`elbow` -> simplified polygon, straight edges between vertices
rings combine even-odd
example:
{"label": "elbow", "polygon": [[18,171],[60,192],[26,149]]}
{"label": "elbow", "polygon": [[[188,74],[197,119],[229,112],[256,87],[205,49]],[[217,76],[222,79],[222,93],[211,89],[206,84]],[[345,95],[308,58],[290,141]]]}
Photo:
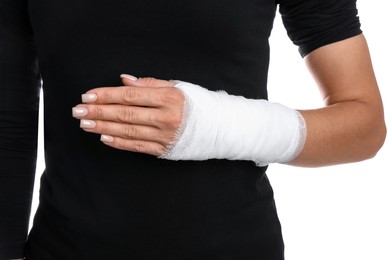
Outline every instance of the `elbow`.
{"label": "elbow", "polygon": [[364,159],[370,159],[374,158],[383,146],[385,142],[387,134],[387,128],[385,123],[384,120],[380,123],[380,125],[375,128],[370,142],[370,148],[368,149],[367,150],[366,158]]}
{"label": "elbow", "polygon": [[372,110],[367,110],[371,112],[367,114],[363,117],[367,120],[362,120],[360,126],[356,128],[360,133],[356,137],[355,141],[350,150],[354,155],[350,157],[352,163],[357,162],[368,160],[374,158],[382,148],[385,142],[387,134],[387,129],[386,124],[384,118],[383,109],[380,113],[376,112],[372,113]]}
{"label": "elbow", "polygon": [[381,125],[380,130],[378,130],[377,139],[378,139],[377,144],[375,148],[376,149],[374,154],[371,156],[373,157],[377,154],[384,144],[386,139],[387,133],[387,128],[385,123],[383,120],[383,123]]}
{"label": "elbow", "polygon": [[[361,160],[366,160],[374,158],[384,145],[386,139],[387,133],[387,128],[385,120],[384,112],[384,108],[381,100],[373,102],[366,103],[366,116],[362,116],[367,119],[362,121],[366,125],[366,130],[362,132],[360,138],[363,142],[362,144],[364,145],[361,154],[362,156]],[[359,114],[363,115],[364,113]]]}

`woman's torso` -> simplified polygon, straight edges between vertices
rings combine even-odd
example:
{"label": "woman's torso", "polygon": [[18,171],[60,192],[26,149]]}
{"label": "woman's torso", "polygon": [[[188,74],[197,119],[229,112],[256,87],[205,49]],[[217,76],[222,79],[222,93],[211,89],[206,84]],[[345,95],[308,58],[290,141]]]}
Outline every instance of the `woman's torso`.
{"label": "woman's torso", "polygon": [[40,67],[44,84],[45,146],[46,169],[41,180],[40,205],[29,240],[28,249],[31,259],[188,259],[256,259],[283,260],[283,243],[271,188],[265,174],[266,168],[255,167],[255,163],[244,161],[211,160],[199,162],[188,161],[176,162],[157,159],[152,156],[116,150],[101,144],[97,136],[83,132],[71,115],[71,108],[80,102],[80,95],[91,88],[122,85],[118,76],[122,73],[192,82],[213,90],[223,89],[230,93],[252,98],[267,98],[266,86],[269,54],[268,38],[272,27],[276,5],[273,0],[229,1],[207,0],[194,1],[130,0],[81,0],[29,0],[30,16],[38,51]]}

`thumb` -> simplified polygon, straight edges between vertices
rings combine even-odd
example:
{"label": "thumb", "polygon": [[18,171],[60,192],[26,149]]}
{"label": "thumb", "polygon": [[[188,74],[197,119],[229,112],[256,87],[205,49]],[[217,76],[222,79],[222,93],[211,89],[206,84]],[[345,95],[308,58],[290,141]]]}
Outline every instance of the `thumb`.
{"label": "thumb", "polygon": [[124,85],[127,86],[147,87],[173,87],[176,83],[174,82],[160,79],[152,78],[154,77],[137,78],[131,75],[127,74],[121,74],[120,76]]}

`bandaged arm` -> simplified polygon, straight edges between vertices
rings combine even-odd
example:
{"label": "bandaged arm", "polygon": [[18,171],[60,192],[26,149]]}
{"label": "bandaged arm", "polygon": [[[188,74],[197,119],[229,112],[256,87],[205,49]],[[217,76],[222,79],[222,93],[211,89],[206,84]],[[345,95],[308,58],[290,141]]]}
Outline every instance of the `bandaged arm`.
{"label": "bandaged arm", "polygon": [[273,103],[263,100],[248,99],[241,96],[230,95],[223,91],[211,91],[197,85],[177,80],[175,87],[181,90],[185,97],[185,104],[182,124],[177,133],[175,141],[168,146],[166,152],[161,158],[173,160],[198,160],[217,159],[240,160],[251,160],[261,167],[270,163],[287,163],[294,159],[300,152],[304,145],[306,137],[306,128],[305,121],[299,112],[277,103]]}

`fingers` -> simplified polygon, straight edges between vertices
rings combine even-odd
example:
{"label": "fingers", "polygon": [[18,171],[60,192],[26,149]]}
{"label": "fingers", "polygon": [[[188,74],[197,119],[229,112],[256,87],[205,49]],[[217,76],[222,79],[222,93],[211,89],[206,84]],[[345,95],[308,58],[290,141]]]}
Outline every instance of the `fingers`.
{"label": "fingers", "polygon": [[94,105],[84,104],[76,106],[72,109],[72,113],[73,117],[80,119],[84,119],[99,120],[133,124],[154,126],[159,127],[159,118],[161,118],[161,111],[157,109],[153,108],[133,106],[115,105]]}
{"label": "fingers", "polygon": [[119,137],[113,138],[110,135],[106,140],[106,136],[102,136],[101,141],[107,145],[117,149],[140,153],[150,154],[155,156],[159,156],[164,155],[166,147],[158,143],[140,140],[132,140],[120,138]]}
{"label": "fingers", "polygon": [[151,77],[139,78],[126,74],[122,74],[121,77],[125,86],[119,87],[105,87],[92,89],[82,95],[82,99],[83,103],[108,104],[119,104],[140,106],[157,107],[165,105],[167,101],[169,101],[170,97],[174,98],[180,96],[178,89],[174,88],[175,82],[157,79]]}
{"label": "fingers", "polygon": [[141,78],[137,78],[131,75],[123,74],[121,76],[124,87],[108,87],[91,89],[82,96],[83,102],[92,103],[120,104],[146,106],[159,106],[163,104],[160,99],[161,95],[159,91],[156,91],[156,88],[171,88],[176,84],[173,82],[149,77]]}
{"label": "fingers", "polygon": [[101,141],[105,144],[118,149],[150,154],[158,156],[162,155],[165,151],[166,147],[175,139],[175,134],[182,121],[184,101],[185,97],[182,91],[173,87],[177,83],[169,81],[152,78],[139,78],[126,74],[120,75],[125,86],[96,88],[89,91],[82,95],[83,104],[78,105],[72,109],[73,116],[80,120],[80,126],[84,131],[99,134],[101,134]]}
{"label": "fingers", "polygon": [[131,87],[126,86],[122,87],[106,87],[93,89],[82,95],[82,99],[83,103],[104,104],[119,104],[132,106],[153,107],[161,107],[168,106],[172,104],[183,102],[184,98],[182,92],[178,89],[170,87],[161,87],[157,88],[147,87]]}
{"label": "fingers", "polygon": [[125,74],[121,74],[120,76],[124,85],[129,86],[148,87],[172,87],[176,84],[174,82],[153,78],[154,77],[137,78],[131,75]]}
{"label": "fingers", "polygon": [[167,146],[174,137],[172,132],[166,131],[161,131],[155,127],[147,126],[126,124],[113,122],[93,120],[82,119],[80,122],[80,126],[84,131],[92,133],[100,134],[105,136],[109,136],[115,139],[118,138],[125,140],[137,140],[141,141],[154,142],[158,143],[163,146]]}
{"label": "fingers", "polygon": [[82,95],[82,100],[84,103],[105,104],[118,104],[138,106],[159,107],[163,105],[163,103],[161,100],[161,94],[156,91],[156,89],[147,88],[127,87],[102,87],[104,88],[99,88],[88,91],[87,93]]}
{"label": "fingers", "polygon": [[144,153],[159,156],[164,155],[166,148],[174,138],[174,133],[167,131],[161,131],[155,128],[148,126],[133,125],[104,121],[98,121],[82,119],[80,122],[80,126],[84,131],[92,133],[101,134],[100,140],[105,144],[114,148],[133,152]]}
{"label": "fingers", "polygon": [[72,108],[73,117],[80,119],[85,119],[116,122],[121,123],[143,125],[150,126],[164,130],[168,130],[175,131],[181,123],[183,115],[182,107],[178,106],[178,107],[162,109],[154,108],[133,106],[117,105],[97,105],[83,104]]}

